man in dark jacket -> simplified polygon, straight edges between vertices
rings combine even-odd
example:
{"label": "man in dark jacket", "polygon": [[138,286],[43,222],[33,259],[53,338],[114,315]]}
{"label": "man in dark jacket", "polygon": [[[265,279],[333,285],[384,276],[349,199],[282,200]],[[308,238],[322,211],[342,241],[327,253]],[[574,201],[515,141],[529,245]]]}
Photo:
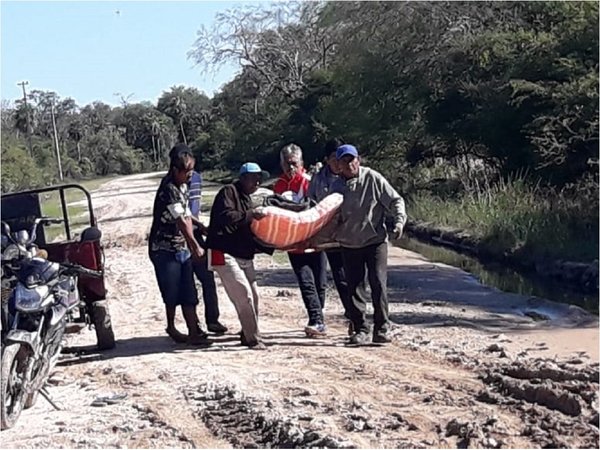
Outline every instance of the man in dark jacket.
{"label": "man in dark jacket", "polygon": [[212,207],[207,242],[209,253],[209,268],[217,272],[230,299],[234,303],[242,328],[241,343],[253,349],[266,349],[260,338],[258,324],[258,297],[255,268],[253,263],[254,255],[262,251],[256,242],[250,227],[251,221],[265,217],[260,208],[253,208],[250,195],[258,189],[263,173],[258,164],[249,162],[241,166],[239,179],[235,183],[224,186],[217,194]]}

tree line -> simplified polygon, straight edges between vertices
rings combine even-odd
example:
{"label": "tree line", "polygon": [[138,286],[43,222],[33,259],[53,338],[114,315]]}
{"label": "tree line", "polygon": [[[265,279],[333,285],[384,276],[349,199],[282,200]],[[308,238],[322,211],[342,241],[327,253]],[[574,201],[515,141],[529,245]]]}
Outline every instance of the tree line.
{"label": "tree line", "polygon": [[202,169],[233,169],[246,160],[255,160],[270,171],[278,171],[278,150],[291,141],[303,147],[307,164],[319,161],[325,141],[334,136],[356,144],[369,165],[383,172],[405,195],[434,190],[437,195],[459,195],[485,178],[486,183],[517,175],[530,182],[560,189],[566,186],[580,186],[594,193],[598,175],[598,2],[292,2],[273,5],[246,5],[218,14],[212,27],[199,29],[188,57],[208,73],[229,62],[240,63],[240,72],[210,99],[196,88],[174,86],[164,92],[156,104],[123,102],[118,108],[97,102],[82,107],[49,91],[31,91],[27,100],[2,105],[2,191],[58,181],[52,120],[54,116],[64,175],[71,179],[140,172],[165,167],[167,150],[177,141],[190,144]]}

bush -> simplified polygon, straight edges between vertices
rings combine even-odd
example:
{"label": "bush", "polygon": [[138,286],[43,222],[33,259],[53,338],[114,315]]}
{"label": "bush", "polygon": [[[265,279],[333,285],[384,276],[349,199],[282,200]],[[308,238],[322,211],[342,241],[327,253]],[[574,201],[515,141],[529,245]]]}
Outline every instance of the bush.
{"label": "bush", "polygon": [[483,185],[473,192],[466,193],[457,200],[444,200],[429,194],[417,194],[409,200],[408,210],[410,218],[461,229],[477,237],[498,251],[573,260],[592,261],[598,257],[598,182],[592,178],[578,184],[568,186],[557,192],[555,188],[527,184],[524,178],[517,178],[487,186]]}
{"label": "bush", "polygon": [[2,172],[1,181],[1,189],[3,193],[35,188],[44,185],[44,175],[42,171],[35,163],[23,146],[3,142],[1,153]]}

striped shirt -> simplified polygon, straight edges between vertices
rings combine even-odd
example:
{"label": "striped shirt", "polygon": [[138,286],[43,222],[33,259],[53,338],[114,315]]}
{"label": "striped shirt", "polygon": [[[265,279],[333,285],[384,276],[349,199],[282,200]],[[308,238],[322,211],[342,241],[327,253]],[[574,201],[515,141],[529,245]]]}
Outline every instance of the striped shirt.
{"label": "striped shirt", "polygon": [[202,175],[194,170],[188,183],[189,191],[189,206],[191,213],[194,217],[199,217],[201,210],[202,184]]}

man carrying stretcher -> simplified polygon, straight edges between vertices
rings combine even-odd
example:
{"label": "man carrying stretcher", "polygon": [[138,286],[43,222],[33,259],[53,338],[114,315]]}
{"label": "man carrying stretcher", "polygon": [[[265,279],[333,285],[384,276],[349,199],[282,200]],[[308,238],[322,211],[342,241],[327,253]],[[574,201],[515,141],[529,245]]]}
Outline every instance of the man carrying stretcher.
{"label": "man carrying stretcher", "polygon": [[242,327],[241,344],[260,351],[266,348],[260,337],[258,325],[258,305],[259,301],[254,264],[254,254],[262,252],[273,252],[262,247],[255,241],[251,228],[252,221],[265,217],[260,208],[253,208],[250,195],[256,192],[263,176],[263,172],[257,163],[249,162],[242,165],[239,178],[236,182],[225,186],[217,193],[211,210],[210,223],[206,244],[209,250],[209,269],[217,272],[228,295],[235,307]]}
{"label": "man carrying stretcher", "polygon": [[[291,265],[298,281],[303,301],[308,314],[308,323],[304,330],[307,337],[318,338],[326,335],[326,327],[324,323],[323,309],[325,304],[326,282],[326,260],[323,252],[305,252],[301,250],[291,250],[288,254]],[[290,200],[299,203],[307,198],[310,179],[304,169],[301,148],[293,143],[282,148],[280,155],[280,161],[283,172],[273,188],[274,193],[282,195]]]}

